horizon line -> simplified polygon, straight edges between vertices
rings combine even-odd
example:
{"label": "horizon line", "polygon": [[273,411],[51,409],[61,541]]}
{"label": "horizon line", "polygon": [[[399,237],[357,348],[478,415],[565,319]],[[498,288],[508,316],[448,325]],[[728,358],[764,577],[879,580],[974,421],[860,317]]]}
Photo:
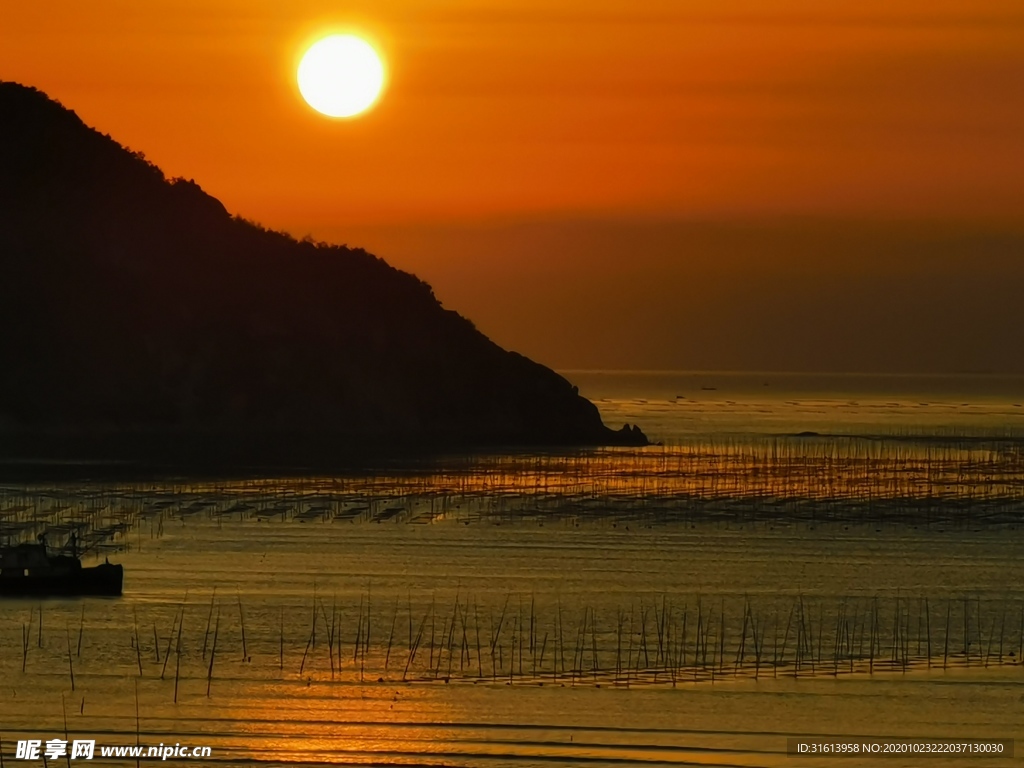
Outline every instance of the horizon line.
{"label": "horizon line", "polygon": [[895,378],[969,378],[1007,378],[1024,379],[1024,372],[997,372],[993,371],[979,372],[962,371],[958,372],[884,372],[767,370],[745,369],[669,369],[647,368],[582,368],[551,366],[552,369],[561,374],[606,374],[629,375],[737,375],[853,377],[851,376]]}

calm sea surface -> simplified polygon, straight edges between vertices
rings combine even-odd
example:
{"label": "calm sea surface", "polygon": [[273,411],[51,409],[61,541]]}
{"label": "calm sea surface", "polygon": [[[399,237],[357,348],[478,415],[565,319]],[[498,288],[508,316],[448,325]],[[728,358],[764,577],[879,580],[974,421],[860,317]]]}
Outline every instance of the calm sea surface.
{"label": "calm sea surface", "polygon": [[[656,765],[875,765],[878,757],[802,758],[787,755],[787,738],[1024,739],[1024,408],[1024,379],[1006,377],[816,377],[769,374],[572,372],[568,375],[613,424],[639,423],[659,447],[473,456],[329,477],[8,484],[0,490],[0,540],[29,540],[44,530],[55,545],[76,529],[93,556],[125,564],[125,594],[121,599],[0,600],[0,754],[14,766],[17,739],[88,738],[105,745],[208,744],[211,765],[316,764],[495,766]],[[896,756],[883,761],[890,766],[1017,764],[1004,757]],[[97,763],[129,765],[135,758],[101,759]]]}

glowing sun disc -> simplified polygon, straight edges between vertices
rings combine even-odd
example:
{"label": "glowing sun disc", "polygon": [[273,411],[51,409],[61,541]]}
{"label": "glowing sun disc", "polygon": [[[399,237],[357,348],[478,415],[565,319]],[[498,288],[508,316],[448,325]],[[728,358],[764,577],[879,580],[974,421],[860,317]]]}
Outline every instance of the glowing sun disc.
{"label": "glowing sun disc", "polygon": [[299,90],[305,101],[315,110],[330,117],[351,117],[363,112],[373,105],[381,93],[385,77],[383,63],[374,49],[364,39],[351,35],[332,35],[316,42],[304,54],[298,68],[297,77]]}

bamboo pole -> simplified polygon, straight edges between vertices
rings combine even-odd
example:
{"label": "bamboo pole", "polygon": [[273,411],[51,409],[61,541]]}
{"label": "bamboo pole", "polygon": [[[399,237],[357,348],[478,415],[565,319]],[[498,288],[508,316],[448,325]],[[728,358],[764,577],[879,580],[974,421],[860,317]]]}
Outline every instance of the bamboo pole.
{"label": "bamboo pole", "polygon": [[215,623],[213,638],[213,642],[211,650],[207,682],[208,682],[206,694],[208,699],[210,697],[216,649],[219,632],[219,621],[220,611],[218,607]]}
{"label": "bamboo pole", "polygon": [[[66,625],[67,655],[68,659],[71,690],[73,693],[75,690],[75,682],[73,664],[70,641],[70,634],[69,629]],[[63,704],[63,694],[62,696],[62,706]],[[66,722],[66,715],[65,720]]]}

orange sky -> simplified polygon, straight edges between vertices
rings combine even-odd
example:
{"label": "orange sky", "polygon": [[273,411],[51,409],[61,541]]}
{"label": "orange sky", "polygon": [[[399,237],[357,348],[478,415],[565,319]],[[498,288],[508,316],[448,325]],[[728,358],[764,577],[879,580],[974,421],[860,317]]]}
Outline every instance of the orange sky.
{"label": "orange sky", "polygon": [[[1019,228],[1024,202],[1024,8],[1018,0],[904,0],[719,2],[714,0],[575,1],[505,0],[380,0],[340,3],[321,0],[56,0],[44,3],[6,3],[0,28],[0,78],[36,85],[173,175],[192,177],[234,211],[272,227],[369,248],[435,283],[439,296],[503,342],[554,365],[754,366],[739,336],[717,343],[737,348],[709,356],[655,330],[678,316],[645,317],[645,297],[637,295],[623,322],[654,345],[640,357],[584,333],[572,343],[552,341],[550,328],[531,331],[531,303],[598,308],[607,292],[622,285],[615,260],[586,222],[615,220],[627,228],[678,231],[678,220],[761,221],[808,215],[837,221],[890,220],[960,222],[973,232]],[[377,43],[390,69],[390,86],[375,110],[358,120],[330,121],[303,104],[293,81],[298,54],[318,35],[336,31],[358,31]],[[725,277],[664,235],[654,264],[665,273],[658,302],[671,300],[664,281],[706,285],[703,311],[744,311]],[[739,270],[779,268],[783,292],[800,283],[800,260],[782,245],[752,242],[729,257]],[[524,292],[515,306],[494,309],[506,275],[523,281]],[[532,255],[508,251],[508,227],[530,232]],[[557,262],[559,283],[529,292],[543,281],[549,259]],[[835,366],[823,358],[797,356],[786,366]],[[891,362],[853,357],[850,366],[890,368]],[[581,292],[571,279],[583,269],[595,290]],[[466,241],[477,245],[472,259],[464,254]],[[570,310],[550,322],[573,322]]]}

